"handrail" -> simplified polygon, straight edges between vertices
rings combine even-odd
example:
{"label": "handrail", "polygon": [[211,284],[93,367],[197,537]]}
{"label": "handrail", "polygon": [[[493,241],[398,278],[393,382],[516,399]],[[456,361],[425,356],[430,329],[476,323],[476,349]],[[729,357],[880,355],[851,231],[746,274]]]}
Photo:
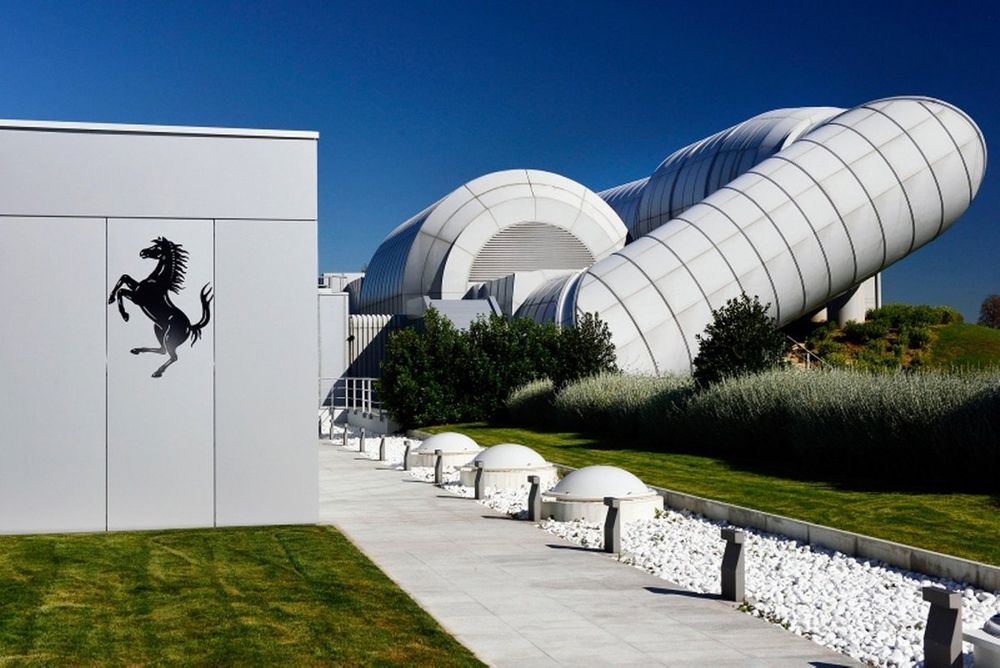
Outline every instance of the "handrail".
{"label": "handrail", "polygon": [[381,403],[377,395],[377,383],[379,379],[371,377],[320,377],[318,389],[319,406],[333,410],[338,409],[360,410],[365,413],[371,413],[381,408]]}
{"label": "handrail", "polygon": [[813,358],[820,368],[827,369],[833,368],[834,366],[824,360],[818,355],[812,351],[804,344],[798,341],[792,337],[786,334],[786,338],[793,343],[792,348],[804,352],[806,369],[810,370]]}

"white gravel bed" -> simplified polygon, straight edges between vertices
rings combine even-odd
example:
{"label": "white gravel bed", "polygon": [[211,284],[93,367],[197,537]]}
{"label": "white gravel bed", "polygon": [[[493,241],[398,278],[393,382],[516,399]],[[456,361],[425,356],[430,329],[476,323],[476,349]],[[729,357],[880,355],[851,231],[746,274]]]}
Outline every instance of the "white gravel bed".
{"label": "white gravel bed", "polygon": [[[1000,592],[987,592],[953,581],[898,569],[881,562],[854,558],[835,551],[814,547],[783,536],[746,529],[746,612],[780,625],[793,632],[866,663],[879,666],[913,666],[923,662],[923,631],[930,605],[922,601],[921,587],[934,584],[962,594],[964,628],[981,628],[985,621],[1000,609]],[[706,593],[720,593],[720,568],[724,547],[719,528],[729,525],[689,513],[668,510],[657,519],[630,523],[623,529],[622,561],[690,590]],[[550,532],[582,546],[603,548],[603,528],[594,523],[546,521],[541,526]],[[964,644],[966,665],[971,665],[971,644]]]}
{"label": "white gravel bed", "polygon": [[[921,587],[933,585],[962,593],[963,627],[980,629],[986,620],[1000,611],[1000,592],[986,592],[946,578],[937,578],[813,546],[779,535],[746,529],[746,603],[740,609],[873,666],[915,666],[923,663],[923,636],[929,605],[922,600]],[[621,561],[687,589],[702,593],[720,593],[720,568],[724,547],[719,528],[733,526],[684,511],[667,510],[655,519],[627,524],[623,532]],[[603,548],[603,528],[595,523],[544,521],[540,527],[579,546]],[[512,490],[486,489],[486,498],[478,502],[517,519],[526,519],[528,484]],[[442,489],[462,497],[473,498],[474,488],[461,486],[457,469],[447,468]],[[406,441],[417,444],[416,440],[387,436],[387,462],[400,469]],[[413,478],[433,483],[433,467],[414,467],[409,473]],[[368,457],[377,460],[379,436],[368,438]],[[358,449],[358,432],[349,427],[347,449]],[[971,644],[964,643],[965,666],[971,666]],[[544,491],[552,488],[557,478],[542,481]],[[335,443],[341,444],[341,427],[335,427]]]}

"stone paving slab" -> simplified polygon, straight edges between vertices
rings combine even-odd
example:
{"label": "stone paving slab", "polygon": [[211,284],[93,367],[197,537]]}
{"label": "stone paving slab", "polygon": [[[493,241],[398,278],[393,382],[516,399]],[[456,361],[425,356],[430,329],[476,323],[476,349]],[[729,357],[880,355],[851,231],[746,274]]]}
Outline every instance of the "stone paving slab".
{"label": "stone paving slab", "polygon": [[492,666],[627,665],[704,666],[831,666],[858,665],[855,661],[735,609],[733,605],[705,595],[693,593],[637,569],[617,563],[611,555],[574,546],[526,522],[510,520],[469,499],[459,498],[328,442],[320,442],[320,520],[335,525],[409,595],[482,660]]}

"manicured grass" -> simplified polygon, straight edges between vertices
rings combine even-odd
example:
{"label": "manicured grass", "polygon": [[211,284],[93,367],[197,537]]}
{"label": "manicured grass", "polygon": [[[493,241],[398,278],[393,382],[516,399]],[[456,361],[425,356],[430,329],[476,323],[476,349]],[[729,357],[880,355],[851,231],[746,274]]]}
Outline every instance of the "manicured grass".
{"label": "manicured grass", "polygon": [[931,364],[936,367],[968,367],[979,368],[992,366],[996,367],[1000,366],[1000,330],[978,325],[962,323],[955,323],[934,328],[935,339],[932,344],[931,353]]}
{"label": "manicured grass", "polygon": [[293,665],[481,665],[470,652],[452,638],[341,534],[330,527],[289,526],[277,527],[65,535],[0,537],[0,664],[41,664]]}
{"label": "manicured grass", "polygon": [[[617,443],[612,440],[575,433],[552,433],[474,423],[425,428],[429,432],[458,431],[468,435],[484,446],[507,442],[519,443],[532,447],[550,461],[573,467],[601,464],[613,465],[627,469],[649,484],[970,559],[1000,566],[1000,500],[986,495],[921,493],[908,491],[880,491],[835,481],[806,480],[793,474],[762,472],[708,457],[646,450],[634,443]],[[958,475],[976,475],[968,470]]]}

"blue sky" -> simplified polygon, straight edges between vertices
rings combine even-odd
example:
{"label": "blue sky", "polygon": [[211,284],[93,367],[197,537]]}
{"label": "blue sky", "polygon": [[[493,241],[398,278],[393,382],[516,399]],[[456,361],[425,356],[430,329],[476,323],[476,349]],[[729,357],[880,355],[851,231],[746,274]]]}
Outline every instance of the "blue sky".
{"label": "blue sky", "polygon": [[[598,190],[648,174],[674,149],[770,108],[808,105],[850,106],[894,94],[927,94],[957,104],[977,121],[994,151],[1000,150],[1000,10],[989,2],[776,3],[397,2],[163,3],[0,2],[0,117],[140,123],[268,127],[320,131],[320,269],[359,270],[388,231],[420,209],[471,178],[500,168],[525,167],[556,171]],[[969,212],[945,236],[889,269],[885,275],[885,300],[952,304],[973,320],[986,293],[1000,293],[1000,184],[994,164]]]}

